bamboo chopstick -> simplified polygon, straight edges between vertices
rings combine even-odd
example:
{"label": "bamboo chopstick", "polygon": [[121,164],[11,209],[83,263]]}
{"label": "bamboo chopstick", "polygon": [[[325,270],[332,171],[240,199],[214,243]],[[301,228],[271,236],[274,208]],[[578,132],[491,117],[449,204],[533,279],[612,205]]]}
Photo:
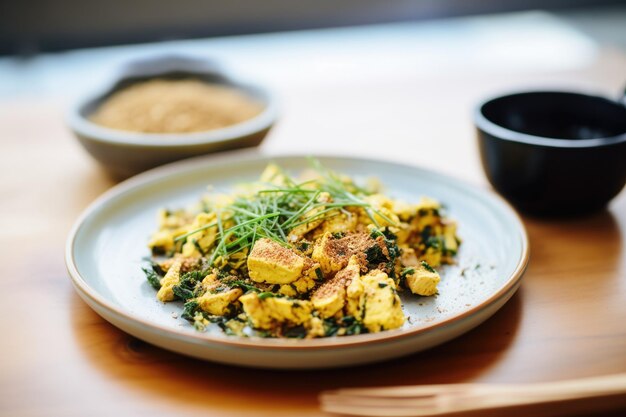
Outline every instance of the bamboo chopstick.
{"label": "bamboo chopstick", "polygon": [[543,383],[523,384],[451,384],[376,388],[352,388],[323,392],[320,397],[323,411],[347,415],[364,416],[414,417],[465,415],[487,416],[504,415],[508,417],[548,416],[552,417],[571,416],[586,412],[596,412],[626,409],[626,374]]}

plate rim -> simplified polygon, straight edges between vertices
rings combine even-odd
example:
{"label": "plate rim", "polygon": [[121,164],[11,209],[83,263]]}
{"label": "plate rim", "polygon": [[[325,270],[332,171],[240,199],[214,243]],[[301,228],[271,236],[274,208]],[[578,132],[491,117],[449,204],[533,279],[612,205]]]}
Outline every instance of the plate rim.
{"label": "plate rim", "polygon": [[[334,154],[318,153],[314,154],[293,152],[273,154],[262,154],[255,150],[245,150],[224,153],[216,155],[205,155],[186,159],[157,167],[139,174],[117,184],[103,193],[85,208],[74,223],[67,238],[65,249],[65,263],[68,274],[79,295],[83,295],[121,320],[136,322],[153,332],[157,333],[170,339],[198,344],[211,344],[248,349],[259,349],[277,351],[301,351],[352,348],[372,344],[388,343],[396,340],[410,338],[426,332],[436,331],[474,315],[495,303],[519,283],[529,263],[530,253],[528,234],[519,214],[506,200],[492,190],[468,183],[460,179],[429,169],[388,159]],[[76,239],[87,219],[111,201],[144,185],[150,184],[182,171],[191,172],[203,166],[208,162],[222,165],[236,162],[240,163],[275,158],[299,158],[304,159],[311,156],[318,158],[331,158],[347,160],[354,162],[381,163],[390,164],[410,169],[416,169],[434,176],[447,183],[452,182],[494,199],[514,219],[522,244],[522,252],[515,268],[502,286],[485,300],[467,310],[432,324],[426,324],[406,329],[394,329],[381,332],[356,335],[345,337],[306,339],[288,339],[251,337],[245,338],[230,338],[203,333],[192,333],[158,324],[135,316],[109,301],[90,285],[81,275],[75,262],[74,251]],[[107,318],[96,312],[108,322]]]}

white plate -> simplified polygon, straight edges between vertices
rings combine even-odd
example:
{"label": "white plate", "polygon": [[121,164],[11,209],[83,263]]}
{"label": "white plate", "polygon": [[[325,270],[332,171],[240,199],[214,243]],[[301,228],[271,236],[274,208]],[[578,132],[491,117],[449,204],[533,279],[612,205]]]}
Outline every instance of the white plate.
{"label": "white plate", "polygon": [[409,319],[403,328],[372,334],[307,340],[244,338],[223,335],[217,328],[204,333],[198,332],[184,320],[172,316],[181,311],[180,303],[161,304],[141,271],[142,259],[149,253],[145,243],[156,226],[156,211],[163,207],[183,207],[197,201],[210,183],[217,189],[226,189],[238,182],[256,179],[268,162],[273,161],[294,172],[307,167],[306,158],[298,156],[263,157],[236,153],[225,156],[191,159],[152,170],[119,184],[95,201],[80,217],[69,236],[66,251],[66,264],[74,285],[81,297],[101,316],[119,328],[141,339],[167,349],[207,360],[247,366],[271,368],[323,368],[368,363],[405,355],[435,346],[458,336],[480,324],[498,310],[516,292],[529,257],[526,232],[520,220],[511,207],[495,194],[420,168],[373,160],[335,157],[319,157],[323,165],[358,178],[377,177],[385,184],[387,195],[415,202],[423,195],[437,198],[447,206],[449,215],[459,221],[459,234],[463,241],[458,257],[458,265],[443,268],[439,294],[435,297],[417,297],[404,292],[402,300]]}

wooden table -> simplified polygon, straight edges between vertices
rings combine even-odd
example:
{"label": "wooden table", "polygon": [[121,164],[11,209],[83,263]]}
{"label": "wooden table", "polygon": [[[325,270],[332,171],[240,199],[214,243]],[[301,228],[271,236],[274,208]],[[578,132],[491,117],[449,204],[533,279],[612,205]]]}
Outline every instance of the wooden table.
{"label": "wooden table", "polygon": [[[65,271],[63,255],[66,236],[75,218],[93,199],[115,183],[83,152],[63,124],[61,106],[56,100],[24,99],[0,102],[0,195],[0,242],[2,247],[0,307],[0,416],[175,416],[321,415],[316,398],[320,391],[337,387],[484,381],[495,382],[529,382],[626,372],[626,191],[615,199],[608,210],[583,219],[549,221],[524,217],[531,244],[531,261],[520,290],[501,311],[483,325],[460,338],[426,352],[385,363],[349,369],[308,372],[284,372],[244,369],[193,360],[152,346],[127,335],[100,318],[78,298]],[[626,73],[626,57],[619,51],[605,49],[588,65],[573,70],[511,76],[507,74],[388,79],[365,85],[356,83],[313,89],[283,89],[283,119],[262,147],[262,152],[334,152],[383,157],[433,168],[486,187],[475,148],[470,115],[471,105],[484,93],[517,84],[573,83],[618,92]]]}

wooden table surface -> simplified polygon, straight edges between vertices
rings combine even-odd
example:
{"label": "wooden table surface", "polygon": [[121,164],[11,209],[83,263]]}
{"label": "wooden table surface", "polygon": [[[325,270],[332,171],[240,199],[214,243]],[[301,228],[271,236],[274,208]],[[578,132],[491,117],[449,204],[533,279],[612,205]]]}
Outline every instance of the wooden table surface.
{"label": "wooden table surface", "polygon": [[[550,221],[524,217],[531,244],[531,261],[520,290],[495,316],[468,334],[429,351],[385,363],[339,370],[293,372],[244,369],[195,360],[157,348],[127,335],[96,315],[76,294],[65,271],[63,255],[66,236],[74,220],[92,200],[114,184],[80,147],[64,126],[60,102],[52,99],[26,98],[0,101],[0,195],[0,243],[2,247],[0,307],[0,416],[175,416],[321,415],[316,398],[320,391],[337,387],[462,382],[532,382],[626,372],[626,191],[613,201],[608,210],[583,219]],[[626,73],[626,56],[619,51],[604,48],[587,66],[549,73],[506,74],[382,80],[366,85],[360,83],[279,91],[283,100],[283,119],[262,147],[262,152],[335,152],[381,157],[424,166],[488,187],[480,169],[470,117],[471,105],[486,92],[516,85],[563,83],[588,86],[608,92],[620,90]]]}

